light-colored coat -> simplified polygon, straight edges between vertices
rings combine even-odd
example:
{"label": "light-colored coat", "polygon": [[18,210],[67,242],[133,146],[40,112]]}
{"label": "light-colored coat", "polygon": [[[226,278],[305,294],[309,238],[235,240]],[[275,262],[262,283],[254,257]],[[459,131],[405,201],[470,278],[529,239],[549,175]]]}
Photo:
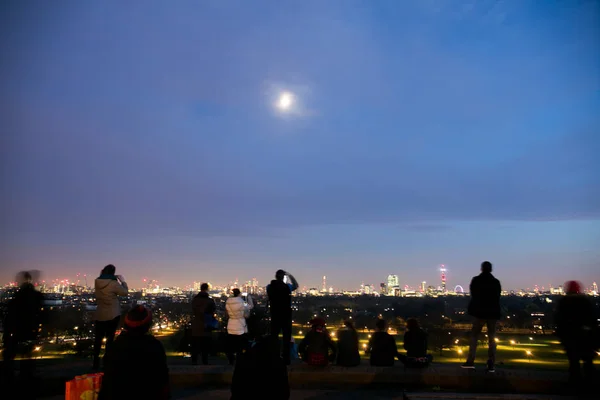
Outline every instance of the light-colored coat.
{"label": "light-colored coat", "polygon": [[118,296],[126,296],[128,293],[128,285],[124,282],[120,283],[116,280],[108,279],[103,279],[97,278],[95,281],[95,291],[97,307],[95,316],[95,320],[100,321],[108,321],[120,316],[121,316],[121,308]]}
{"label": "light-colored coat", "polygon": [[250,316],[250,311],[253,307],[252,301],[250,297],[248,299],[248,304],[246,304],[241,296],[231,297],[226,301],[226,310],[229,318],[227,326],[227,333],[233,335],[241,335],[247,333],[247,329],[246,318]]}

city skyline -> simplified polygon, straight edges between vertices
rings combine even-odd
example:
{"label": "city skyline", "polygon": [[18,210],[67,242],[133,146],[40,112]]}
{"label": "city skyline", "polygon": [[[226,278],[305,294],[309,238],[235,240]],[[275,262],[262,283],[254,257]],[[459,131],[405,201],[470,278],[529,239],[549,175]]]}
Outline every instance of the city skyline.
{"label": "city skyline", "polygon": [[439,283],[438,265],[446,264],[448,287],[467,286],[485,259],[494,263],[494,273],[507,289],[562,283],[566,280],[600,281],[600,117],[600,57],[600,4],[596,1],[562,2],[395,2],[309,1],[275,4],[226,1],[181,2],[177,7],[156,0],[142,2],[8,2],[0,14],[0,48],[5,56],[0,66],[0,124],[3,173],[0,177],[0,282],[10,282],[19,270],[38,269],[47,277],[95,275],[109,262],[132,283],[146,277],[177,286],[207,277],[216,283],[251,276],[266,284],[280,268],[293,273],[303,285],[320,288],[323,275],[335,287],[354,288],[362,282],[377,285],[396,273],[401,284]]}

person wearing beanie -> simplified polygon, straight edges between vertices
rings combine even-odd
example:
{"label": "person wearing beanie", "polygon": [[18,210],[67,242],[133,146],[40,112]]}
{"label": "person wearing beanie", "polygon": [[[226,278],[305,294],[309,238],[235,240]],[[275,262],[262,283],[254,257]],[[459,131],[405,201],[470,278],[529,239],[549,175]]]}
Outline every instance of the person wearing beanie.
{"label": "person wearing beanie", "polygon": [[141,305],[137,305],[128,312],[124,321],[124,330],[115,340],[105,357],[104,373],[101,390],[98,399],[102,400],[141,399],[164,400],[169,398],[169,375],[165,351],[161,343],[153,336],[149,332],[152,325],[152,314],[149,309]]}
{"label": "person wearing beanie", "polygon": [[569,281],[565,283],[565,294],[558,302],[555,315],[556,333],[564,346],[569,363],[569,375],[570,383],[577,387],[582,380],[580,361],[583,361],[584,383],[591,383],[594,373],[593,359],[596,345],[595,340],[598,336],[599,329],[593,304],[582,292],[580,283],[576,281]]}
{"label": "person wearing beanie", "polygon": [[310,321],[312,327],[300,344],[298,350],[302,357],[302,359],[310,365],[321,366],[327,365],[330,361],[334,361],[336,357],[336,348],[329,334],[325,328],[326,323],[323,318],[317,317]]}

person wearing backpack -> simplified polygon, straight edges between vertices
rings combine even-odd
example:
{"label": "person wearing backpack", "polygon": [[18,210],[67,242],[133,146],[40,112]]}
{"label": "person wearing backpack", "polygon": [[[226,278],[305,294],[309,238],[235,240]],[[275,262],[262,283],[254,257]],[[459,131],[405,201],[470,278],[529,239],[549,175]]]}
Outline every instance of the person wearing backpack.
{"label": "person wearing backpack", "polygon": [[229,318],[227,325],[227,357],[230,365],[233,365],[237,355],[241,352],[244,347],[244,342],[248,340],[246,335],[248,331],[246,320],[248,318],[253,307],[252,299],[249,295],[247,304],[240,295],[241,294],[240,289],[236,288],[232,290],[233,296],[226,301],[226,311]]}
{"label": "person wearing backpack", "polygon": [[115,275],[116,269],[115,265],[109,264],[103,268],[100,275],[95,281],[95,291],[97,307],[95,317],[95,335],[93,361],[93,367],[96,371],[99,367],[100,361],[99,356],[103,340],[106,339],[105,348],[107,353],[112,343],[121,318],[121,308],[119,296],[128,296],[128,286],[122,275]]}

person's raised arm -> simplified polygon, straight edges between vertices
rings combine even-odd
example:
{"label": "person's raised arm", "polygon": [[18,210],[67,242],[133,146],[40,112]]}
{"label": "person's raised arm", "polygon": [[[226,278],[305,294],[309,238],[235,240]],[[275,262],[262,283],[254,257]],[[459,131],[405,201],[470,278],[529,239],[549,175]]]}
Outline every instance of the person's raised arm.
{"label": "person's raised arm", "polygon": [[127,296],[128,294],[128,286],[124,279],[123,275],[118,275],[117,277],[118,281],[112,281],[116,283],[116,285],[114,285],[113,284],[115,293],[120,296]]}
{"label": "person's raised arm", "polygon": [[299,287],[299,285],[297,281],[294,276],[288,273],[287,274],[288,276],[291,281],[291,290],[294,291]]}

